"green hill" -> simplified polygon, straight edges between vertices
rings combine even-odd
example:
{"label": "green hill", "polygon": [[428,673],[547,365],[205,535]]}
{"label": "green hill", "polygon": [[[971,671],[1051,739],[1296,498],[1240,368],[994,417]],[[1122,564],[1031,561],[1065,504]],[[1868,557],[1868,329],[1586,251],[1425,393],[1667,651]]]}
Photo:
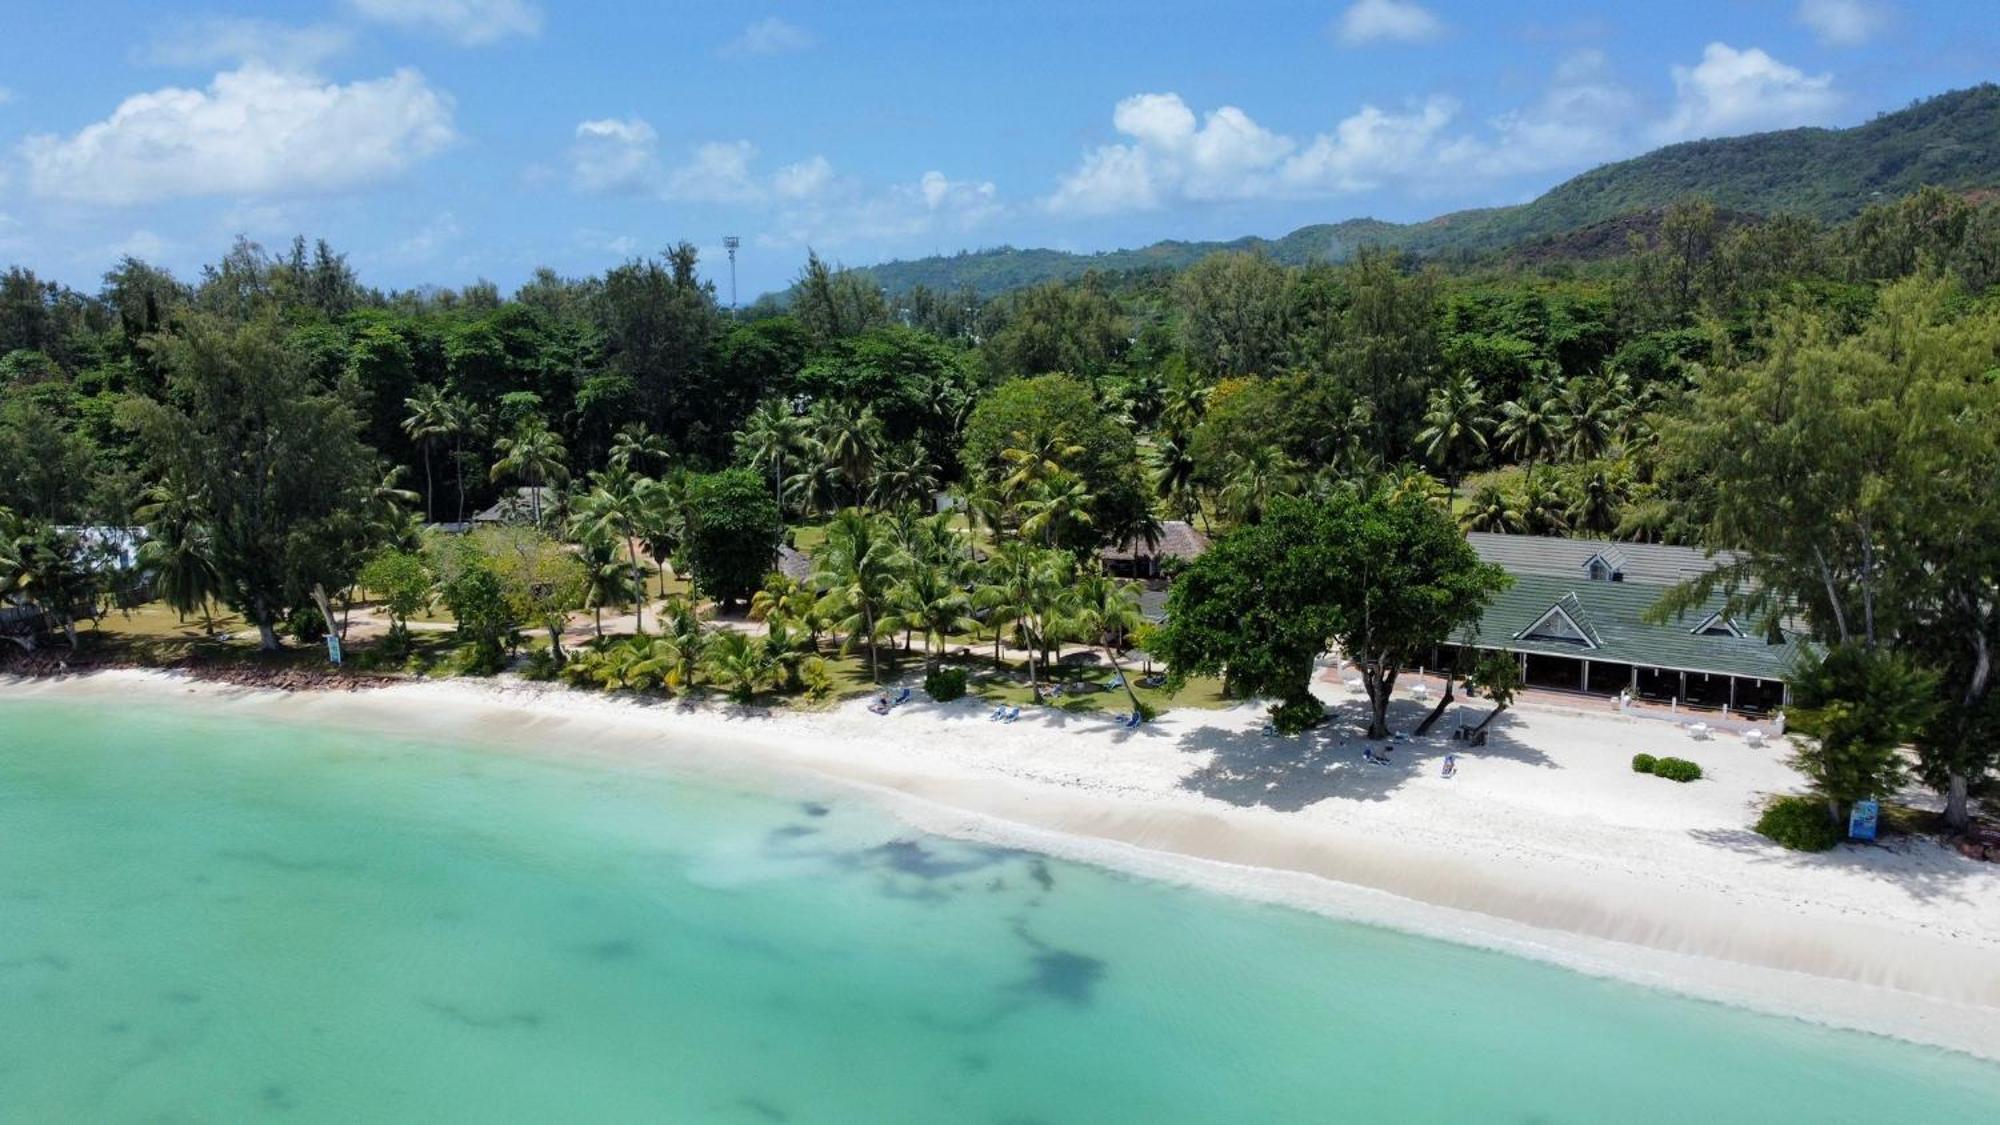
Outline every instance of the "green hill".
{"label": "green hill", "polygon": [[1806,128],[1676,144],[1578,175],[1527,204],[1456,212],[1418,223],[1398,224],[1365,218],[1304,227],[1275,240],[1249,237],[1226,242],[1164,241],[1137,249],[1086,254],[1008,247],[886,263],[865,270],[893,293],[921,284],[944,291],[968,285],[986,295],[1088,272],[1181,268],[1216,250],[1259,250],[1286,264],[1341,260],[1365,245],[1378,245],[1432,258],[1484,254],[1540,242],[1610,252],[1622,250],[1622,238],[1569,238],[1580,232],[1642,228],[1647,216],[1686,196],[1706,196],[1724,210],[1751,215],[1797,213],[1832,222],[1849,218],[1871,203],[1899,197],[1926,185],[1970,189],[2000,185],[2000,86],[1989,84],[1944,94],[1847,129]]}

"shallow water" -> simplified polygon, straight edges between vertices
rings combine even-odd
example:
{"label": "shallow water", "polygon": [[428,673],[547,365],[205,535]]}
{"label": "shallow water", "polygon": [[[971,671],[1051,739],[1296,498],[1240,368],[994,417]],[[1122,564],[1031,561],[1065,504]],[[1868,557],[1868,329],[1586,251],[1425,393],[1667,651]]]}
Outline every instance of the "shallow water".
{"label": "shallow water", "polygon": [[0,698],[0,1120],[687,1120],[751,1122],[1638,1121],[1989,1121],[2000,1100],[2000,1067],[1937,1051],[1689,1001],[1514,958],[1246,903],[1021,853],[919,836],[857,799],[789,800],[660,777],[250,720],[218,704],[122,710]]}

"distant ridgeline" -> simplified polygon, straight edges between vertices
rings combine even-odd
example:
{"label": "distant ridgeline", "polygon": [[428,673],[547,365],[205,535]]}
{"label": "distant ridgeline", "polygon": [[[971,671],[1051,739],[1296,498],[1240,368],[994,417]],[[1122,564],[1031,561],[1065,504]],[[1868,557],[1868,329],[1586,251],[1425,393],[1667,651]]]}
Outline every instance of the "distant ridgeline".
{"label": "distant ridgeline", "polygon": [[1835,223],[1852,217],[1870,204],[1896,199],[1929,184],[1962,192],[2000,187],[2000,86],[1987,84],[1930,98],[1850,129],[1805,128],[1678,144],[1581,174],[1525,205],[1458,211],[1419,223],[1399,224],[1364,218],[1304,227],[1275,240],[1251,237],[1224,242],[1162,241],[1143,248],[1088,254],[1008,247],[886,263],[861,270],[894,294],[922,285],[936,292],[969,286],[984,296],[1095,271],[1120,273],[1183,269],[1216,250],[1259,251],[1286,265],[1343,260],[1365,246],[1379,246],[1433,259],[1471,259],[1509,254],[1527,260],[1604,258],[1625,252],[1628,233],[1649,231],[1667,205],[1690,196],[1706,197],[1727,215],[1795,214]]}

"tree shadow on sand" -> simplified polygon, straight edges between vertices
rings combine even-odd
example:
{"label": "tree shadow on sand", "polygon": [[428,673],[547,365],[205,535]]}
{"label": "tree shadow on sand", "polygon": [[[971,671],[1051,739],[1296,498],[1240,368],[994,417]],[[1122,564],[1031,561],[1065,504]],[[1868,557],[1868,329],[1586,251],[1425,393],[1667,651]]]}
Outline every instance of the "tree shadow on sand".
{"label": "tree shadow on sand", "polygon": [[1862,871],[1896,886],[1919,901],[1946,901],[1968,905],[1972,900],[1964,885],[1984,873],[1980,864],[1964,858],[1945,845],[1925,836],[1897,834],[1874,844],[1843,842],[1827,852],[1810,853],[1786,849],[1748,828],[1692,829],[1688,835],[1704,844],[1737,853],[1758,864],[1777,865],[1798,870],[1834,868]]}
{"label": "tree shadow on sand", "polygon": [[1104,734],[1121,743],[1133,740],[1164,740],[1172,736],[1153,722],[1134,728],[1124,726],[1123,713],[1108,709],[1066,710],[1057,706],[1022,703],[1019,717],[1013,724],[1006,724],[992,718],[993,708],[983,705],[968,707],[962,701],[940,704],[929,701],[919,696],[897,706],[886,719],[898,712],[910,712],[958,723],[991,725],[1019,730],[1024,727],[1062,733],[1093,733]]}
{"label": "tree shadow on sand", "polygon": [[[1212,754],[1208,763],[1181,778],[1180,787],[1236,805],[1293,812],[1330,799],[1361,801],[1385,800],[1423,769],[1438,769],[1444,754],[1458,754],[1461,770],[1483,760],[1511,760],[1546,768],[1559,768],[1553,759],[1508,735],[1505,715],[1488,728],[1487,745],[1471,749],[1447,736],[1458,720],[1449,712],[1427,738],[1385,743],[1367,741],[1368,712],[1364,701],[1332,705],[1325,723],[1301,734],[1284,736],[1263,734],[1260,730],[1222,730],[1205,727],[1184,734],[1178,748],[1184,752]],[[1395,701],[1389,708],[1389,726],[1395,733],[1413,730],[1431,707],[1411,701]],[[1363,755],[1369,748],[1386,757],[1387,762],[1369,762]]]}

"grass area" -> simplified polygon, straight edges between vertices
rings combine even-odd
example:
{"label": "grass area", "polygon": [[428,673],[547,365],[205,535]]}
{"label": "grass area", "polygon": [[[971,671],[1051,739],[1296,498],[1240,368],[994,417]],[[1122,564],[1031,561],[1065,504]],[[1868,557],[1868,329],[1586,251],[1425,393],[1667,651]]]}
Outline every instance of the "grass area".
{"label": "grass area", "polygon": [[804,554],[813,555],[824,543],[827,536],[827,523],[793,525],[791,529],[794,548]]}
{"label": "grass area", "polygon": [[[302,644],[285,637],[286,647],[275,653],[261,650],[259,631],[242,616],[218,607],[213,616],[214,633],[200,614],[184,618],[162,602],[152,602],[126,610],[113,610],[95,623],[85,622],[79,626],[79,638],[85,657],[94,651],[118,660],[161,666],[193,662],[209,664],[253,664],[272,667],[325,664],[327,651],[320,643]],[[425,631],[412,633],[410,669],[423,673],[439,665],[456,645],[455,638],[448,632]],[[354,639],[344,648],[350,662],[363,662],[378,641]]]}

